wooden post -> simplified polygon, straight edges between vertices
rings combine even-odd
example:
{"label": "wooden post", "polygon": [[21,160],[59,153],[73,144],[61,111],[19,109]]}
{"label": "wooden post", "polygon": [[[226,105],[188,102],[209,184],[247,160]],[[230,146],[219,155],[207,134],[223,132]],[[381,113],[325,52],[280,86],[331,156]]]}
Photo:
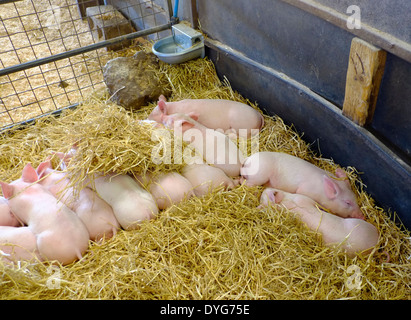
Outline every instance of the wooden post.
{"label": "wooden post", "polygon": [[191,0],[191,23],[193,28],[196,29],[198,28],[198,18],[197,5],[197,1],[195,0]]}
{"label": "wooden post", "polygon": [[386,58],[386,52],[358,38],[353,38],[351,45],[346,83],[345,96],[343,107],[343,114],[358,124],[362,126],[371,122],[374,114],[376,104],[381,81],[383,76]]}

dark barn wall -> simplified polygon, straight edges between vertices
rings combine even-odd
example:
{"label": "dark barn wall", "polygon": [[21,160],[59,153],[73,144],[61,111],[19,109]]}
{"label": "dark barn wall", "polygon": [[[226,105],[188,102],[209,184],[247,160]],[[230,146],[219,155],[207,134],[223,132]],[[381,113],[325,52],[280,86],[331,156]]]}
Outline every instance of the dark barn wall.
{"label": "dark barn wall", "polygon": [[249,1],[227,0],[229,1],[210,0],[212,1],[199,1],[199,10],[201,26],[210,36],[243,53],[248,57],[257,62],[284,73],[341,106],[343,102],[345,86],[345,74],[338,70],[346,69],[348,63],[348,54],[352,36],[348,33],[341,33],[337,41],[334,36],[339,32],[338,27],[327,24],[322,20],[280,1],[265,0]]}
{"label": "dark barn wall", "polygon": [[406,42],[411,43],[411,29],[410,25],[411,19],[411,5],[409,0],[386,0],[382,1],[368,0],[316,0],[316,2],[323,4],[332,8],[343,14],[347,12],[347,8],[352,5],[357,5],[361,10],[361,21],[377,29],[388,33]]}
{"label": "dark barn wall", "polygon": [[[410,165],[411,151],[411,64],[391,54],[388,54],[386,63],[385,72],[383,77],[380,91],[373,120],[369,128],[389,144],[393,146],[397,153],[405,159]],[[411,33],[411,25],[410,27],[410,35]]]}
{"label": "dark barn wall", "polygon": [[[332,102],[341,109],[344,102],[346,74],[350,47],[353,36],[348,29],[342,29],[304,11],[278,0],[258,0],[254,1],[236,0],[199,0],[198,5],[201,26],[208,35],[241,52],[253,60],[286,74]],[[411,64],[389,53],[376,109],[374,121],[370,125],[370,129],[395,148],[400,156],[406,161],[410,161],[411,150]],[[403,25],[402,30],[407,30],[411,38],[411,18],[397,16]],[[411,0],[403,6],[407,14],[411,16]],[[361,11],[363,16],[368,12],[366,7]],[[377,11],[376,15],[382,16],[382,11]],[[394,20],[390,14],[389,21]],[[372,9],[376,6],[367,5]]]}
{"label": "dark barn wall", "polygon": [[[358,127],[341,114],[345,91],[345,84],[351,41],[354,36],[348,29],[341,28],[305,11],[279,0],[197,0],[197,7],[202,30],[212,39],[208,43],[208,53],[215,63],[218,73],[227,77],[234,88],[247,97],[255,101],[270,114],[278,114],[289,124],[294,124],[298,131],[303,132],[307,142],[317,144],[323,156],[331,158],[343,166],[354,166],[362,173],[361,178],[367,186],[366,190],[374,197],[379,205],[396,211],[406,226],[411,229],[411,171],[408,164],[411,154],[411,64],[389,52],[373,122],[366,128]],[[410,27],[411,20],[407,20],[404,27]]]}

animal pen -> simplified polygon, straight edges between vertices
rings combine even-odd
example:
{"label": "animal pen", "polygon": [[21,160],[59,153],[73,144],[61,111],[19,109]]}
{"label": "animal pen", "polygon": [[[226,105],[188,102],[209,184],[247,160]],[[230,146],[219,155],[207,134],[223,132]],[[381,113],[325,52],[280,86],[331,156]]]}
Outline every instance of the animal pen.
{"label": "animal pen", "polygon": [[[410,10],[397,11],[402,6],[411,9],[407,1],[397,0],[393,5],[405,25],[391,30],[388,11],[376,17],[374,4],[362,4],[362,28],[351,27],[355,22],[347,10],[349,1],[258,0],[124,1],[24,0],[19,1],[0,1],[0,180],[8,182],[18,179],[25,164],[36,166],[55,152],[69,152],[75,143],[79,151],[67,171],[77,181],[97,171],[134,175],[182,170],[182,164],[157,164],[152,162],[153,133],[141,123],[156,106],[157,98],[146,102],[139,110],[130,110],[115,101],[116,92],[109,92],[102,72],[108,62],[119,57],[131,57],[142,51],[149,54],[154,43],[173,34],[172,26],[182,20],[203,35],[206,56],[175,64],[159,61],[156,77],[167,84],[169,101],[188,99],[224,99],[242,102],[262,112],[265,122],[257,140],[258,150],[284,152],[304,159],[327,171],[344,168],[366,219],[378,229],[380,236],[377,246],[367,255],[348,256],[339,248],[325,246],[319,233],[309,229],[295,216],[283,208],[258,206],[263,187],[238,186],[230,191],[219,187],[203,197],[192,197],[159,212],[156,218],[142,223],[137,230],[119,230],[113,238],[91,243],[82,260],[66,265],[22,261],[12,266],[0,260],[0,298],[5,299],[387,299],[411,299],[411,241],[410,98],[411,57]],[[365,114],[355,108],[363,102],[354,98],[366,94]]]}

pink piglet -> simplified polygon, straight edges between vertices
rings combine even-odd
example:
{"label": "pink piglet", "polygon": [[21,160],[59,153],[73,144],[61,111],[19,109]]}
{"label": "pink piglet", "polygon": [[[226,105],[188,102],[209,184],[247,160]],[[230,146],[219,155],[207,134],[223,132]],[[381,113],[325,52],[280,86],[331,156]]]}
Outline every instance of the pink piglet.
{"label": "pink piglet", "polygon": [[219,99],[189,99],[172,102],[167,102],[164,96],[161,94],[157,105],[148,117],[149,120],[154,120],[160,123],[162,122],[161,117],[165,115],[170,115],[178,113],[189,114],[194,114],[198,117],[198,122],[210,129],[219,129],[225,132],[234,132],[239,135],[243,135],[243,132],[246,132],[246,136],[250,137],[255,131],[258,132],[264,124],[264,118],[257,110],[243,103],[229,100]]}
{"label": "pink piglet", "polygon": [[354,218],[365,219],[359,206],[355,195],[351,187],[346,174],[342,169],[335,170],[335,177],[330,173],[300,158],[285,153],[277,152],[259,152],[252,155],[245,160],[241,169],[242,178],[246,184],[252,186],[261,185],[267,187],[277,188],[287,192],[305,195],[313,199],[336,215],[346,218]]}
{"label": "pink piglet", "polygon": [[89,240],[89,234],[87,228],[74,212],[68,208],[65,204],[55,198],[48,190],[38,183],[38,176],[35,169],[29,163],[24,167],[21,179],[14,181],[9,184],[0,181],[4,196],[8,199],[11,210],[19,220],[29,227],[30,231],[35,235],[37,247],[39,254],[42,259],[52,261],[56,260],[65,265],[81,258],[88,248]]}
{"label": "pink piglet", "polygon": [[4,226],[0,226],[0,259],[5,262],[10,263],[24,260],[27,261],[38,260],[42,261],[37,248],[37,240],[35,235],[29,227],[24,226],[20,227]]}
{"label": "pink piglet", "polygon": [[260,202],[262,207],[270,205],[279,207],[283,207],[295,213],[300,220],[310,229],[321,233],[325,245],[332,247],[340,247],[350,256],[354,256],[359,253],[368,254],[377,244],[379,240],[379,232],[375,226],[363,220],[355,218],[342,218],[321,210],[314,200],[304,195],[291,193],[272,188],[266,188],[261,196]]}
{"label": "pink piglet", "polygon": [[64,172],[52,169],[51,160],[46,160],[39,165],[36,170],[40,180],[39,183],[48,189],[55,197],[59,199],[78,215],[86,226],[89,232],[91,240],[98,241],[103,238],[108,239],[115,235],[120,226],[110,205],[102,199],[91,189],[87,187],[82,188],[78,192],[72,188],[68,187],[70,181]]}
{"label": "pink piglet", "polygon": [[0,226],[9,226],[16,227],[21,226],[21,224],[13,213],[11,212],[8,201],[5,197],[0,197]]}
{"label": "pink piglet", "polygon": [[202,164],[203,160],[207,163],[219,168],[228,176],[232,177],[236,177],[240,175],[240,171],[244,156],[235,143],[226,135],[217,130],[208,128],[196,121],[197,116],[193,114],[188,115],[179,113],[178,114],[166,115],[162,116],[162,121],[165,126],[174,130],[175,136],[181,136],[183,141],[188,142],[191,148],[192,146],[200,157],[191,162],[191,159],[184,158],[185,164]]}

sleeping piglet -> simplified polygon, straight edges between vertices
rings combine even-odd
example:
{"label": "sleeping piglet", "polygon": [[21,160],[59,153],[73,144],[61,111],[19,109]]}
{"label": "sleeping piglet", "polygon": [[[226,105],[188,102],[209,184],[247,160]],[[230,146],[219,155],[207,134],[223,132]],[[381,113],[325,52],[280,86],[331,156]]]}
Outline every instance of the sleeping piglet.
{"label": "sleeping piglet", "polygon": [[132,230],[138,228],[138,225],[144,220],[148,220],[155,217],[158,212],[158,208],[154,199],[150,193],[139,185],[139,183],[130,176],[123,174],[109,174],[105,175],[95,175],[94,180],[94,184],[89,187],[93,188],[96,191],[98,195],[112,207],[114,214],[121,227],[126,230]]}
{"label": "sleeping piglet", "polygon": [[214,189],[220,186],[223,186],[228,189],[233,189],[238,183],[238,182],[229,177],[219,168],[205,164],[192,164],[184,167],[182,171],[182,175],[189,180],[194,188],[194,192],[197,197],[203,196],[210,192]]}
{"label": "sleeping piglet", "polygon": [[[240,175],[240,169],[244,156],[235,144],[235,143],[228,138],[228,136],[216,130],[208,128],[196,121],[197,117],[195,114],[188,114],[177,113],[170,115],[163,115],[161,118],[164,125],[169,128],[174,129],[175,135],[182,135],[182,139],[193,147],[202,157],[208,164],[212,164],[224,171],[225,174],[231,177],[236,177]],[[203,163],[202,159],[198,159],[193,163]]]}
{"label": "sleeping piglet", "polygon": [[138,177],[138,181],[143,184],[148,184],[148,189],[151,194],[155,200],[159,209],[161,210],[166,209],[171,206],[191,197],[194,196],[193,187],[190,182],[183,176],[176,172],[171,172],[167,173],[162,173],[157,176],[154,176],[150,174],[146,174],[145,178]]}
{"label": "sleeping piglet", "polygon": [[46,189],[38,183],[38,176],[34,168],[28,163],[23,170],[21,178],[8,184],[0,181],[3,194],[9,201],[10,208],[19,220],[29,227],[30,231],[36,236],[36,241],[38,252],[42,259],[47,260],[56,260],[63,264],[68,264],[76,260],[81,258],[83,253],[87,250],[89,242],[89,234],[87,229],[78,216],[63,203],[59,201]]}
{"label": "sleeping piglet", "polygon": [[13,213],[11,211],[8,202],[9,201],[5,198],[0,196],[0,226],[8,226],[17,227],[21,225],[21,224],[17,219]]}
{"label": "sleeping piglet", "polygon": [[329,173],[302,159],[284,153],[274,152],[260,152],[252,155],[246,159],[241,169],[242,181],[251,186],[262,185],[268,187],[277,188],[287,192],[300,194],[308,196],[333,213],[344,218],[354,218],[365,219],[356,201],[356,197],[351,188],[345,172],[341,169],[337,169],[335,173],[336,178],[329,177]]}
{"label": "sleeping piglet", "polygon": [[263,192],[261,196],[260,202],[262,206],[266,206],[270,203],[274,206],[282,206],[291,211],[297,214],[298,218],[307,225],[309,229],[317,231],[322,234],[323,242],[328,246],[340,246],[350,256],[360,253],[369,253],[370,250],[377,245],[379,238],[379,234],[375,226],[363,220],[354,218],[342,218],[321,210],[317,206],[315,201],[305,195],[288,193],[274,188],[266,188]]}
{"label": "sleeping piglet", "polygon": [[225,132],[235,131],[239,135],[239,129],[247,129],[247,137],[250,137],[253,129],[259,130],[263,126],[264,120],[261,114],[253,108],[243,103],[228,100],[218,99],[188,99],[175,102],[166,102],[165,96],[160,96],[158,104],[147,118],[150,120],[154,120],[160,123],[162,122],[161,115],[169,115],[177,113],[194,114],[198,117],[198,122],[204,126],[211,129],[221,129]]}
{"label": "sleeping piglet", "polygon": [[[83,186],[88,187],[95,191],[99,197],[111,206],[115,217],[121,227],[126,230],[131,230],[137,228],[139,223],[144,220],[148,220],[154,217],[158,212],[158,208],[154,199],[150,193],[141,186],[138,182],[128,175],[111,173],[106,175],[100,174],[94,174],[94,183],[90,185],[90,178],[86,179]],[[70,154],[56,153],[59,158],[63,160],[64,165],[67,166],[76,150],[74,147]]]}
{"label": "sleeping piglet", "polygon": [[53,169],[49,159],[39,164],[36,170],[40,180],[39,183],[46,187],[54,196],[60,200],[76,213],[86,226],[89,232],[90,239],[94,241],[98,241],[104,238],[108,239],[115,235],[120,226],[114,215],[113,210],[110,205],[98,196],[94,191],[87,187],[82,188],[78,193],[72,188],[68,187],[70,181],[64,172]]}
{"label": "sleeping piglet", "polygon": [[4,226],[0,226],[0,258],[5,262],[16,262],[21,260],[28,261],[35,259],[42,260],[37,249],[37,240],[35,234],[31,231],[30,227],[24,226],[20,227]]}

